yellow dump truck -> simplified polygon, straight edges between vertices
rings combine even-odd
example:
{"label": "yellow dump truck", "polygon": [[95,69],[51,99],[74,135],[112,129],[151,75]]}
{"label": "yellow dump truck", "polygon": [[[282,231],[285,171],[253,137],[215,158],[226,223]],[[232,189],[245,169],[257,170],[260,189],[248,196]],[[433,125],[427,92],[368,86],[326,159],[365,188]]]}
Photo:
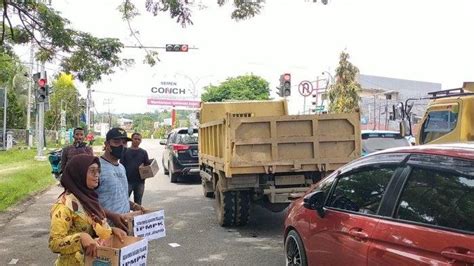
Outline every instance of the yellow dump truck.
{"label": "yellow dump truck", "polygon": [[283,211],[291,200],[303,194],[309,186],[326,174],[359,157],[361,153],[360,136],[360,118],[358,114],[288,115],[287,105],[286,101],[247,101],[243,102],[202,103],[200,113],[199,144],[199,162],[204,195],[208,197],[216,196],[218,223],[223,226],[238,225],[245,225],[249,219],[251,202],[259,203],[273,211]]}
{"label": "yellow dump truck", "polygon": [[428,106],[421,123],[417,137],[417,144],[459,142],[474,141],[474,83],[470,82],[464,82],[463,88],[438,91],[429,93],[431,101]]}

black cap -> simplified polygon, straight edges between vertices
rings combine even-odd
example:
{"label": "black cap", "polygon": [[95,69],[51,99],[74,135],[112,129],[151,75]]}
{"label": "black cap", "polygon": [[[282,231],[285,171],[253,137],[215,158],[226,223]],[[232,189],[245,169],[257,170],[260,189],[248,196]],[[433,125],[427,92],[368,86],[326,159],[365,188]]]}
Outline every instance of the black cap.
{"label": "black cap", "polygon": [[127,135],[126,131],[121,128],[113,128],[109,130],[106,135],[106,141],[110,140],[111,139],[126,139],[127,141],[131,141],[131,140]]}

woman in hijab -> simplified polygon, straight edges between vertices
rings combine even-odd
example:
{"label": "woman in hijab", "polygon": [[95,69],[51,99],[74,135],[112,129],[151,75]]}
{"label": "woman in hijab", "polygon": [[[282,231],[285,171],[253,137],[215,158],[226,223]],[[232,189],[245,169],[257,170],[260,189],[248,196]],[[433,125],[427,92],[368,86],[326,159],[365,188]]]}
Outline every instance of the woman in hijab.
{"label": "woman in hijab", "polygon": [[[74,156],[69,162],[63,173],[61,184],[65,189],[53,206],[51,212],[51,222],[49,244],[49,248],[55,253],[60,253],[54,265],[83,265],[84,261],[84,254],[96,257],[96,250],[99,243],[114,234],[122,241],[126,234],[123,230],[114,227],[110,228],[106,221],[104,209],[99,205],[97,193],[93,190],[99,186],[100,166],[100,162],[98,158],[94,156],[83,154]],[[99,241],[93,238],[99,236]]]}

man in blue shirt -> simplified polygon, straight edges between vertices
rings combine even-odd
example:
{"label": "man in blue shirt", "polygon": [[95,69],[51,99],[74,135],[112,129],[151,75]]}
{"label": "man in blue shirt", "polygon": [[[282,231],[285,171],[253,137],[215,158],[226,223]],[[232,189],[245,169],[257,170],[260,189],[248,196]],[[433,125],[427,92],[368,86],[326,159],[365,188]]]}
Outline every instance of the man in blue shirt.
{"label": "man in blue shirt", "polygon": [[104,209],[107,217],[114,225],[125,230],[127,229],[127,222],[126,218],[123,214],[129,213],[131,210],[136,211],[140,210],[144,211],[144,208],[138,204],[129,201],[128,188],[128,183],[125,168],[119,161],[122,155],[127,142],[131,140],[123,129],[119,128],[111,128],[106,135],[105,147],[104,154],[101,156],[100,161],[101,167],[100,184],[96,191],[99,198],[99,202]]}

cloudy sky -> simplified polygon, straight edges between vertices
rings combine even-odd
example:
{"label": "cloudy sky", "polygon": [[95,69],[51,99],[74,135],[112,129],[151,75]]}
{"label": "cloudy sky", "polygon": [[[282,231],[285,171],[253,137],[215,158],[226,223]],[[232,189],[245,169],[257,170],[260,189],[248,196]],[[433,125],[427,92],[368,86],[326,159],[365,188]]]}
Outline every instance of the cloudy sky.
{"label": "cloudy sky", "polygon": [[[323,70],[333,72],[337,66],[339,53],[345,49],[350,53],[352,61],[363,74],[442,83],[443,88],[458,87],[465,81],[474,80],[474,53],[472,45],[472,13],[474,1],[468,0],[443,1],[439,0],[330,0],[328,5],[305,0],[267,0],[261,15],[247,21],[235,22],[230,18],[231,6],[218,8],[215,0],[194,0],[209,7],[203,10],[193,9],[194,25],[183,28],[165,13],[155,17],[143,10],[145,1],[134,1],[143,13],[132,22],[133,27],[140,32],[140,39],[144,45],[163,46],[168,43],[184,43],[197,48],[186,53],[168,53],[159,49],[161,62],[153,67],[143,64],[144,52],[138,49],[124,49],[121,57],[135,60],[136,64],[125,71],[119,71],[93,86],[97,112],[105,111],[109,106],[103,104],[105,99],[112,99],[111,109],[115,112],[143,112],[157,108],[146,104],[146,100],[150,95],[150,87],[157,86],[160,81],[175,81],[189,89],[193,82],[197,88],[223,80],[227,77],[251,73],[262,76],[271,83],[271,88],[276,87],[280,73],[292,73],[294,85],[302,80],[316,80]],[[137,45],[136,41],[130,36],[127,23],[122,20],[117,8],[119,0],[53,0],[53,7],[61,11],[72,23],[73,27],[101,37],[117,37],[127,45]],[[81,92],[85,96],[85,86],[77,84]]]}

